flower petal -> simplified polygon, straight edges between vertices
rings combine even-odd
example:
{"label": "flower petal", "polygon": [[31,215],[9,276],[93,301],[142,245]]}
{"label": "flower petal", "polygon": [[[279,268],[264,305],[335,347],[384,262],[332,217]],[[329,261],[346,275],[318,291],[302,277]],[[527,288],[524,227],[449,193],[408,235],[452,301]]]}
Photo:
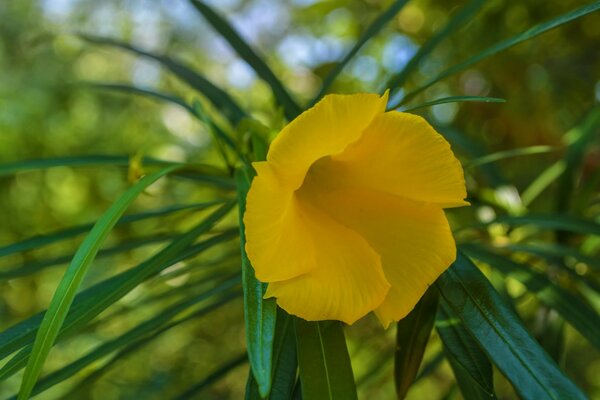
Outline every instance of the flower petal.
{"label": "flower petal", "polygon": [[269,284],[265,297],[276,297],[278,305],[288,312],[308,320],[339,320],[351,324],[380,305],[386,296],[390,286],[384,276],[379,256],[361,236],[330,218],[319,210],[303,204],[303,215],[313,238],[311,245],[316,258],[317,268],[304,275],[288,280]]}
{"label": "flower petal", "polygon": [[332,191],[320,190],[318,196],[313,198],[314,203],[332,217],[360,234],[381,257],[384,273],[391,286],[385,300],[375,311],[383,325],[387,327],[391,321],[397,321],[405,316],[411,311],[427,289],[455,259],[456,255],[455,243],[443,210],[438,206],[416,202],[380,192],[370,191],[362,189],[346,189]]}
{"label": "flower petal", "polygon": [[349,144],[357,140],[378,114],[384,113],[388,98],[387,93],[381,97],[374,94],[328,95],[313,107],[288,124],[278,135],[272,143],[267,157],[267,161],[274,164],[275,169],[282,179],[282,183],[289,186],[294,190],[300,186],[306,173],[312,164],[321,157],[341,152]]}
{"label": "flower petal", "polygon": [[440,135],[420,116],[392,111],[377,116],[373,122],[365,131],[359,140],[351,144],[341,153],[330,158],[327,172],[323,171],[327,176],[337,176],[339,185],[356,186],[382,191],[417,201],[437,204],[443,207],[452,207],[468,205],[464,200],[466,191],[462,167],[452,152],[447,141]]}
{"label": "flower petal", "polygon": [[250,190],[247,196],[246,209],[244,220],[246,239],[245,249],[255,271],[257,278],[264,282],[270,282],[288,279],[304,274],[316,267],[315,257],[309,244],[311,240],[310,233],[302,219],[294,192],[282,185],[269,164],[265,162],[258,162],[253,165],[258,174],[254,179]]}

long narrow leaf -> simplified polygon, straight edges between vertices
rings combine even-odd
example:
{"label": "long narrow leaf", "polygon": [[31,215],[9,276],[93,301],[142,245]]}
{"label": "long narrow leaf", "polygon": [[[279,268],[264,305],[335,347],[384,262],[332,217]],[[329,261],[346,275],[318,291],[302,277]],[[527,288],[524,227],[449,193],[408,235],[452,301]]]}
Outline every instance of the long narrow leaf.
{"label": "long narrow leaf", "polygon": [[[131,161],[131,157],[127,156],[109,155],[90,155],[86,156],[78,156],[28,160],[4,164],[0,164],[0,177],[14,174],[18,172],[44,169],[54,167],[90,167],[109,166],[126,167],[130,166]],[[176,162],[155,159],[148,157],[144,157],[141,162],[143,166],[162,167],[177,165],[180,168],[172,175],[184,178],[197,181],[207,182],[224,189],[235,189],[235,185],[228,177],[226,173],[219,169],[208,165],[187,163],[183,164]]]}
{"label": "long narrow leaf", "polygon": [[466,329],[458,317],[452,317],[452,312],[446,304],[442,301],[436,321],[436,329],[442,341],[445,354],[454,372],[458,384],[465,399],[496,399],[493,386],[493,372],[491,363],[485,354]]}
{"label": "long narrow leaf", "polygon": [[485,3],[485,0],[472,0],[469,4],[462,8],[457,14],[450,18],[446,25],[434,34],[426,43],[421,46],[417,52],[400,72],[389,79],[382,91],[386,89],[393,90],[402,87],[410,75],[419,65],[443,40],[451,35],[455,31],[460,28],[480,10]]}
{"label": "long narrow leaf", "polygon": [[450,76],[462,71],[479,62],[500,52],[513,46],[533,38],[543,33],[600,9],[600,1],[594,1],[589,4],[532,27],[527,30],[508,39],[499,42],[465,61],[447,69],[428,81],[423,85],[407,94],[402,101],[402,105],[419,93],[440,81]]}
{"label": "long narrow leaf", "polygon": [[[99,283],[77,295],[74,304],[66,319],[61,335],[77,329],[121,298],[142,282],[175,263],[196,255],[205,250],[237,236],[237,229],[231,229],[197,244],[190,246],[200,235],[207,232],[230,211],[235,203],[231,202],[225,204],[211,214],[193,228],[172,242],[162,250],[137,266]],[[40,313],[0,333],[0,360],[22,347],[32,342],[35,334],[43,317],[43,313]]]}
{"label": "long narrow leaf", "polygon": [[322,97],[326,94],[330,86],[345,67],[354,57],[359,51],[372,37],[376,36],[387,23],[394,18],[397,13],[401,10],[408,1],[409,0],[395,0],[389,8],[376,18],[360,37],[352,48],[324,79],[322,86],[319,92],[308,106],[314,105]]}
{"label": "long narrow leaf", "polygon": [[437,289],[430,287],[411,312],[397,324],[394,377],[395,377],[396,393],[398,399],[404,399],[410,387],[413,383],[417,375],[429,338],[434,323],[439,297]]}
{"label": "long narrow leaf", "polygon": [[[84,224],[75,226],[62,230],[42,235],[36,236],[13,243],[12,244],[0,247],[0,257],[35,249],[75,237],[90,230],[94,224]],[[116,226],[124,224],[153,218],[183,211],[192,210],[201,210],[224,202],[224,200],[218,200],[214,201],[170,206],[146,212],[126,215],[119,219]]]}
{"label": "long narrow leaf", "polygon": [[144,337],[157,329],[179,314],[201,302],[211,297],[222,293],[239,284],[239,273],[236,276],[228,279],[216,286],[204,292],[193,297],[180,302],[162,311],[157,315],[140,323],[130,330],[109,341],[102,344],[84,356],[57,371],[40,380],[33,390],[32,394],[38,394],[63,381],[74,375],[95,361],[102,358],[111,353]]}
{"label": "long narrow leaf", "polygon": [[527,399],[586,399],[585,395],[557,366],[525,329],[518,318],[504,302],[485,277],[472,263],[469,259],[459,253],[456,262],[438,280],[437,286],[442,297],[454,314],[458,316],[466,328],[486,353],[513,385],[520,396]]}
{"label": "long narrow leaf", "polygon": [[76,399],[81,398],[80,393],[91,386],[120,361],[124,359],[129,355],[137,351],[164,333],[181,324],[194,320],[207,314],[219,308],[234,299],[238,298],[241,293],[239,291],[235,291],[225,295],[187,316],[176,320],[162,327],[154,333],[140,340],[130,344],[123,348],[108,361],[99,368],[95,370],[84,379],[67,394],[62,398],[69,399]]}
{"label": "long narrow leaf", "polygon": [[583,234],[600,235],[600,224],[593,221],[578,217],[560,214],[529,214],[521,216],[509,216],[507,215],[499,216],[489,223],[505,223],[514,226],[532,225],[538,228],[556,230],[563,230]]}
{"label": "long narrow leaf", "polygon": [[246,168],[237,170],[236,177],[238,189],[240,236],[242,263],[244,298],[244,307],[247,349],[249,361],[260,392],[262,397],[267,397],[271,389],[272,379],[273,353],[273,343],[276,325],[277,306],[274,299],[263,299],[267,285],[259,281],[255,276],[254,270],[246,254],[245,247],[245,230],[243,219],[245,208],[246,196],[250,187],[250,183],[252,178],[250,170]]}
{"label": "long narrow leaf", "polygon": [[539,154],[544,154],[557,150],[551,146],[538,145],[540,146],[532,146],[521,148],[502,151],[494,153],[475,159],[471,160],[464,165],[465,168],[471,168],[478,167],[483,165],[510,158],[530,155]]}
{"label": "long narrow leaf", "polygon": [[212,26],[231,46],[243,60],[247,62],[249,66],[253,68],[257,75],[269,85],[278,103],[283,107],[286,117],[290,120],[294,119],[301,111],[301,109],[273,72],[264,61],[239,34],[227,21],[210,7],[202,1],[196,0],[190,0],[192,4],[204,17]]}
{"label": "long narrow leaf", "polygon": [[116,223],[132,202],[150,185],[162,177],[175,170],[176,166],[171,166],[143,178],[122,195],[96,223],[79,248],[57,288],[39,329],[33,346],[32,353],[25,371],[19,393],[19,399],[24,400],[28,399],[40,373],[44,362],[53,345],[77,291],[88,269],[104,241]]}
{"label": "long narrow leaf", "polygon": [[341,323],[337,321],[323,321],[309,322],[296,317],[294,318],[302,394],[302,398],[307,399],[340,400],[357,400],[357,394],[352,370]]}
{"label": "long narrow leaf", "polygon": [[192,113],[193,113],[192,107],[182,99],[172,94],[163,93],[150,89],[137,87],[125,84],[98,82],[82,82],[82,84],[87,85],[93,88],[114,91],[125,92],[123,93],[134,94],[157,99],[161,101],[171,103],[179,106]]}
{"label": "long narrow leaf", "polygon": [[195,89],[209,100],[217,109],[221,110],[234,125],[237,125],[241,120],[247,116],[245,112],[226,92],[216,86],[209,80],[195,71],[176,60],[166,56],[155,54],[116,40],[88,35],[80,35],[83,39],[91,43],[115,47],[129,51],[135,54],[155,60],[170,71],[180,79]]}
{"label": "long narrow leaf", "polygon": [[473,96],[450,96],[430,101],[420,104],[414,106],[404,107],[398,110],[404,112],[408,112],[423,108],[429,107],[437,105],[450,103],[469,102],[496,103],[503,103],[507,101],[504,99],[491,97]]}
{"label": "long narrow leaf", "polygon": [[295,385],[298,366],[293,318],[284,311],[278,307],[276,327],[273,349],[274,353],[273,360],[273,381],[271,391],[269,396],[269,400],[287,400],[292,398]]}
{"label": "long narrow leaf", "polygon": [[553,283],[545,276],[530,269],[526,266],[494,253],[479,245],[466,245],[461,247],[467,254],[496,268],[505,275],[511,276],[523,284],[528,290],[532,291],[543,304],[555,310],[597,348],[600,349],[600,316],[585,302]]}
{"label": "long narrow leaf", "polygon": [[590,110],[581,122],[574,128],[565,134],[565,138],[570,142],[564,157],[565,165],[565,170],[559,181],[557,196],[557,206],[556,211],[561,213],[569,211],[570,203],[577,179],[577,173],[584,160],[585,153],[591,141],[597,138],[598,134],[598,127],[600,124],[600,107],[596,106]]}
{"label": "long narrow leaf", "polygon": [[[45,268],[67,264],[73,259],[73,253],[69,255],[25,263],[21,265],[11,267],[6,270],[0,271],[0,281],[26,276],[37,272]],[[173,235],[167,234],[159,234],[148,237],[140,238],[100,250],[96,255],[96,259],[105,258],[117,254],[139,248],[148,245],[164,242],[173,238]]]}
{"label": "long narrow leaf", "polygon": [[[176,241],[164,251],[137,267],[102,282],[81,293],[81,300],[73,304],[72,311],[68,315],[58,337],[59,340],[71,334],[125,295],[139,284],[154,274],[174,264],[224,241],[235,237],[237,230],[231,230],[220,235],[216,236],[189,248],[167,262],[154,264],[154,262],[167,254],[166,250],[171,250],[183,242]],[[24,346],[26,346],[0,369],[0,382],[12,375],[25,366],[32,349],[31,343],[44,314],[39,314],[9,329],[1,334],[5,339],[0,347],[3,357]]]}

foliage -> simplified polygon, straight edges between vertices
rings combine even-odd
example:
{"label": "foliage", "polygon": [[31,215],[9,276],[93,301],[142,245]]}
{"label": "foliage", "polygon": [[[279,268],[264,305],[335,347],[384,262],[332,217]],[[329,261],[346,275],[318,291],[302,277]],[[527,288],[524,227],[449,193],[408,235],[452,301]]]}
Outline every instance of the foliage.
{"label": "foliage", "polygon": [[[445,2],[418,1],[328,2],[294,2],[281,6],[289,24],[268,25],[272,35],[252,37],[237,15],[265,12],[274,2],[226,2],[224,9],[199,0],[181,1],[178,6],[155,5],[171,26],[155,27],[154,45],[144,44],[144,24],[154,18],[137,5],[120,13],[120,2],[83,2],[68,13],[31,1],[0,3],[0,14],[10,16],[0,27],[0,102],[0,221],[0,360],[0,397],[43,398],[237,398],[245,393],[246,398],[387,398],[396,390],[398,398],[456,397],[578,398],[598,396],[599,296],[600,239],[598,148],[600,121],[598,70],[599,1],[542,4],[495,1]],[[264,159],[269,142],[280,127],[327,92],[382,91],[392,89],[391,106],[424,114],[451,143],[465,165],[471,207],[449,212],[459,250],[457,260],[395,331],[385,331],[370,317],[349,328],[335,322],[309,323],[289,315],[261,297],[264,292],[243,252],[243,227],[238,218],[252,176],[251,161]],[[196,30],[227,50],[198,52],[192,43]],[[102,35],[102,13],[122,22],[122,31]],[[327,49],[302,60],[302,39]],[[239,74],[231,65],[250,66]],[[36,27],[45,20],[47,31]]]}

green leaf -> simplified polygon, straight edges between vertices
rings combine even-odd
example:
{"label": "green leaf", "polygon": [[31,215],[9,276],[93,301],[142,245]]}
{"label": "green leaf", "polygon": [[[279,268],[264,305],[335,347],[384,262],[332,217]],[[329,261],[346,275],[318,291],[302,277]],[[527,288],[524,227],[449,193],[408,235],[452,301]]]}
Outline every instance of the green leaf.
{"label": "green leaf", "polygon": [[310,322],[296,317],[294,320],[299,364],[302,398],[307,399],[340,400],[356,400],[357,396],[351,364],[347,349],[342,326],[339,321],[322,321]]}
{"label": "green leaf", "polygon": [[176,400],[189,400],[196,394],[202,390],[218,381],[230,372],[230,371],[243,364],[248,360],[246,353],[242,353],[221,366],[215,371],[210,374],[200,382],[196,384],[179,395],[174,398]]}
{"label": "green leaf", "polygon": [[269,396],[269,400],[287,400],[292,398],[296,382],[296,378],[298,366],[293,318],[280,308],[277,309],[277,318],[273,349],[274,353],[273,358],[273,381],[271,391]]}
{"label": "green leaf", "polygon": [[204,17],[212,26],[230,45],[237,53],[249,66],[253,68],[257,75],[269,85],[278,103],[283,107],[286,117],[290,120],[294,119],[301,112],[300,108],[280,81],[262,58],[244,40],[239,34],[224,18],[203,2],[198,0],[189,0],[192,4]]}
{"label": "green leaf", "polygon": [[57,371],[52,373],[38,382],[32,392],[33,395],[40,393],[78,373],[86,367],[96,361],[119,349],[137,341],[143,338],[167,323],[174,317],[199,303],[208,299],[213,296],[220,294],[234,287],[239,284],[240,280],[239,274],[226,280],[206,291],[191,298],[182,301],[161,311],[155,316],[140,323],[130,330],[109,341],[104,343],[80,358]]}
{"label": "green leaf", "polygon": [[224,114],[233,125],[237,125],[241,120],[247,116],[244,110],[235,102],[231,96],[200,74],[175,59],[162,55],[155,54],[116,40],[89,35],[81,35],[81,38],[91,43],[119,48],[133,53],[145,57],[155,60],[170,71],[176,76],[203,95],[218,109]]}
{"label": "green leaf", "polygon": [[[35,249],[75,237],[90,230],[94,224],[84,224],[75,226],[62,230],[47,234],[31,237],[9,245],[0,247],[0,257]],[[120,225],[124,224],[176,213],[181,211],[196,210],[201,210],[218,204],[222,204],[225,200],[217,200],[206,202],[171,206],[141,213],[126,215],[119,219],[116,225]]]}
{"label": "green leaf", "polygon": [[159,336],[173,328],[189,321],[194,320],[207,314],[219,308],[223,305],[234,299],[238,298],[241,293],[237,291],[222,296],[215,301],[213,301],[187,316],[173,321],[162,327],[152,334],[130,344],[122,349],[99,368],[95,370],[81,381],[66,394],[62,398],[69,399],[74,399],[83,398],[80,394],[82,390],[86,389],[103,376],[108,371],[120,361],[124,360],[127,356],[143,347]]}
{"label": "green leaf", "polygon": [[515,252],[523,252],[540,256],[547,258],[552,257],[559,257],[563,258],[570,257],[585,264],[590,267],[600,272],[600,257],[585,254],[581,251],[570,247],[553,243],[547,243],[539,242],[541,243],[529,244],[509,244],[504,247]]}
{"label": "green leaf", "polygon": [[[62,166],[69,167],[93,167],[106,166],[129,167],[131,162],[131,157],[127,156],[103,155],[89,155],[87,156],[59,157],[55,158],[20,161],[12,163],[0,164],[0,177],[14,174],[18,172],[36,170]],[[196,181],[211,183],[218,187],[225,189],[235,189],[235,185],[227,175],[221,170],[212,166],[200,164],[193,164],[189,163],[183,164],[175,162],[160,160],[148,157],[142,158],[142,166],[163,167],[172,166],[176,165],[180,168],[172,174],[175,176]]]}
{"label": "green leaf", "polygon": [[413,111],[419,109],[447,103],[468,102],[498,103],[504,103],[507,101],[504,99],[491,97],[473,96],[452,96],[448,97],[445,97],[419,104],[414,106],[404,107],[398,110],[404,112],[408,112]]}
{"label": "green leaf", "polygon": [[[14,266],[0,272],[0,281],[26,276],[37,272],[46,268],[69,263],[73,258],[73,253],[69,255],[29,262],[23,264],[18,266]],[[148,237],[139,238],[111,247],[100,250],[96,255],[96,259],[108,257],[117,254],[148,245],[164,242],[173,238],[172,234],[159,234]]]}
{"label": "green leaf", "polygon": [[171,94],[162,93],[151,89],[141,88],[126,84],[99,82],[81,82],[82,85],[89,86],[93,88],[113,91],[117,91],[131,94],[140,95],[146,97],[154,98],[161,101],[174,104],[179,106],[191,113],[195,112],[190,105],[178,96]]}
{"label": "green leaf", "polygon": [[384,89],[392,89],[403,87],[408,77],[419,65],[437,46],[440,43],[458,29],[463,27],[485,3],[485,0],[473,0],[452,17],[449,21],[426,42],[420,47],[416,54],[412,57],[401,71],[389,79]]}
{"label": "green leaf", "polygon": [[394,18],[397,13],[401,10],[408,1],[409,0],[395,0],[388,9],[376,18],[360,37],[349,52],[345,56],[331,71],[325,78],[319,92],[310,103],[309,106],[316,104],[327,92],[330,86],[345,67],[354,57],[366,42],[378,34],[385,25]]}
{"label": "green leaf", "polygon": [[[207,232],[230,211],[235,203],[231,202],[223,205],[187,232],[183,234],[153,256],[136,266],[113,277],[94,285],[77,295],[61,331],[61,336],[78,329],[128,293],[142,282],[170,266],[178,262],[194,256],[211,247],[233,238],[237,236],[238,229],[230,229],[197,244],[190,246],[200,235]],[[43,313],[40,313],[0,333],[0,359],[5,357],[27,344],[31,343],[43,317]]]}
{"label": "green leaf", "polygon": [[584,160],[585,153],[591,141],[598,138],[598,127],[600,124],[600,107],[596,106],[590,110],[583,120],[574,128],[565,134],[565,138],[569,146],[564,157],[565,165],[565,169],[559,181],[557,196],[557,212],[568,212],[573,192],[576,186],[577,178],[577,173]]}
{"label": "green leaf", "polygon": [[531,155],[536,154],[543,154],[551,152],[556,150],[556,148],[549,146],[540,145],[538,146],[532,146],[521,148],[502,151],[494,153],[475,159],[471,160],[464,164],[464,168],[472,168],[491,163],[509,158]]}
{"label": "green leaf", "polygon": [[252,372],[251,368],[249,368],[247,381],[246,382],[245,393],[244,400],[262,400],[262,397],[260,395],[257,383]]}
{"label": "green leaf", "polygon": [[585,234],[600,235],[600,224],[590,220],[573,216],[561,214],[529,214],[520,216],[511,216],[507,215],[499,216],[485,225],[493,223],[505,223],[514,226],[531,225],[538,228],[554,230],[562,230],[576,233]]}
{"label": "green leaf", "polygon": [[240,237],[242,260],[246,338],[249,361],[262,397],[267,397],[271,389],[272,381],[273,353],[273,342],[275,333],[277,309],[275,299],[263,299],[267,285],[259,281],[255,276],[254,270],[245,251],[245,229],[243,219],[245,208],[246,196],[249,189],[252,176],[249,168],[241,168],[236,171],[236,179],[238,186]]}
{"label": "green leaf", "polygon": [[438,303],[438,290],[430,287],[411,312],[397,324],[397,328],[395,358],[395,366],[394,373],[397,398],[404,399],[416,377],[425,351],[434,322]]}
{"label": "green leaf", "polygon": [[458,317],[452,316],[452,312],[446,304],[442,302],[435,322],[437,331],[442,341],[445,355],[450,364],[462,393],[465,399],[496,399],[493,386],[493,375],[492,365],[477,343],[463,325]]}
{"label": "green leaf", "polygon": [[[452,147],[463,153],[470,158],[480,158],[490,153],[489,152],[486,147],[485,143],[471,136],[464,132],[452,127],[440,125],[435,125],[435,129],[451,143]],[[477,171],[482,173],[485,180],[489,185],[495,188],[510,184],[503,176],[502,171],[493,164],[484,164]]]}
{"label": "green leaf", "polygon": [[32,353],[27,365],[22,381],[18,399],[23,400],[28,399],[40,373],[44,362],[53,345],[77,291],[88,269],[104,241],[116,223],[132,202],[149,186],[162,177],[175,170],[177,167],[171,166],[144,177],[122,195],[96,223],[79,248],[58,286],[40,326],[33,346]]}
{"label": "green leaf", "polygon": [[472,263],[469,259],[459,253],[455,262],[438,280],[437,286],[442,297],[454,314],[458,316],[465,327],[494,363],[513,385],[518,394],[523,398],[532,399],[586,399],[584,393],[564,374],[525,329],[518,318],[503,301],[484,276]]}
{"label": "green leaf", "polygon": [[510,38],[497,43],[478,54],[464,61],[445,70],[416,89],[406,95],[400,104],[404,104],[416,95],[438,82],[452,75],[465,70],[471,66],[506,49],[535,37],[550,30],[584,16],[600,9],[600,1],[595,1],[589,4],[559,16],[548,21],[534,26],[529,29]]}
{"label": "green leaf", "polygon": [[494,267],[504,274],[518,280],[544,304],[555,310],[578,331],[595,346],[600,350],[600,316],[585,302],[549,280],[545,275],[535,272],[526,265],[518,263],[500,255],[494,253],[478,245],[465,245],[460,248],[471,256]]}
{"label": "green leaf", "polygon": [[564,160],[559,160],[546,169],[532,182],[529,185],[523,192],[521,196],[522,202],[524,206],[528,206],[548,187],[564,173],[566,165]]}

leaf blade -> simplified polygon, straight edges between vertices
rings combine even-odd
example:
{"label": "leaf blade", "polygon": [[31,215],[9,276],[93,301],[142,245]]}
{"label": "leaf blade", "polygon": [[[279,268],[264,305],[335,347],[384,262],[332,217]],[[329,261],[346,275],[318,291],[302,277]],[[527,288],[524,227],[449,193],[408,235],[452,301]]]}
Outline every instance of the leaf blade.
{"label": "leaf blade", "polygon": [[600,9],[600,1],[595,1],[589,4],[561,15],[543,23],[537,25],[512,37],[499,42],[470,58],[445,70],[418,88],[412,91],[406,95],[400,104],[404,104],[410,99],[436,83],[458,72],[460,72],[477,63],[499,52],[537,36],[557,27],[572,21]]}
{"label": "leaf blade", "polygon": [[321,321],[309,322],[297,317],[294,319],[300,374],[302,397],[308,399],[351,400],[357,400],[356,388],[341,323],[337,321]]}
{"label": "leaf blade", "polygon": [[121,196],[103,215],[94,226],[75,254],[72,261],[60,282],[57,288],[46,313],[41,323],[32,348],[32,355],[29,360],[23,377],[19,394],[19,400],[28,399],[40,373],[44,362],[52,347],[79,287],[89,267],[107,236],[127,208],[148,186],[164,176],[174,171],[177,167],[171,166],[144,177]]}
{"label": "leaf blade", "polygon": [[242,258],[242,263],[244,298],[244,308],[247,346],[248,356],[252,370],[262,397],[268,396],[272,384],[273,352],[273,343],[275,335],[277,308],[275,299],[263,299],[267,285],[259,281],[255,276],[254,270],[247,256],[245,249],[245,229],[243,220],[246,198],[252,177],[252,173],[249,168],[240,168],[236,173],[236,180],[238,184],[240,243]]}
{"label": "leaf blade", "polygon": [[438,301],[439,294],[435,288],[430,287],[414,308],[407,316],[397,323],[396,347],[394,359],[395,363],[394,374],[397,398],[404,399],[415,379],[420,367],[434,322]]}
{"label": "leaf blade", "polygon": [[257,53],[223,17],[202,1],[196,0],[189,0],[192,4],[212,26],[230,45],[237,53],[257,74],[262,79],[269,85],[275,98],[284,109],[286,117],[290,120],[294,119],[301,111],[299,106],[281,82],[261,57]]}
{"label": "leaf blade", "polygon": [[515,314],[506,306],[482,273],[466,257],[459,253],[455,262],[439,279],[437,285],[441,295],[453,312],[457,315],[490,358],[508,379],[523,398],[550,399],[568,398],[573,399],[585,399],[586,397],[576,385],[560,371],[554,362],[524,328]]}

